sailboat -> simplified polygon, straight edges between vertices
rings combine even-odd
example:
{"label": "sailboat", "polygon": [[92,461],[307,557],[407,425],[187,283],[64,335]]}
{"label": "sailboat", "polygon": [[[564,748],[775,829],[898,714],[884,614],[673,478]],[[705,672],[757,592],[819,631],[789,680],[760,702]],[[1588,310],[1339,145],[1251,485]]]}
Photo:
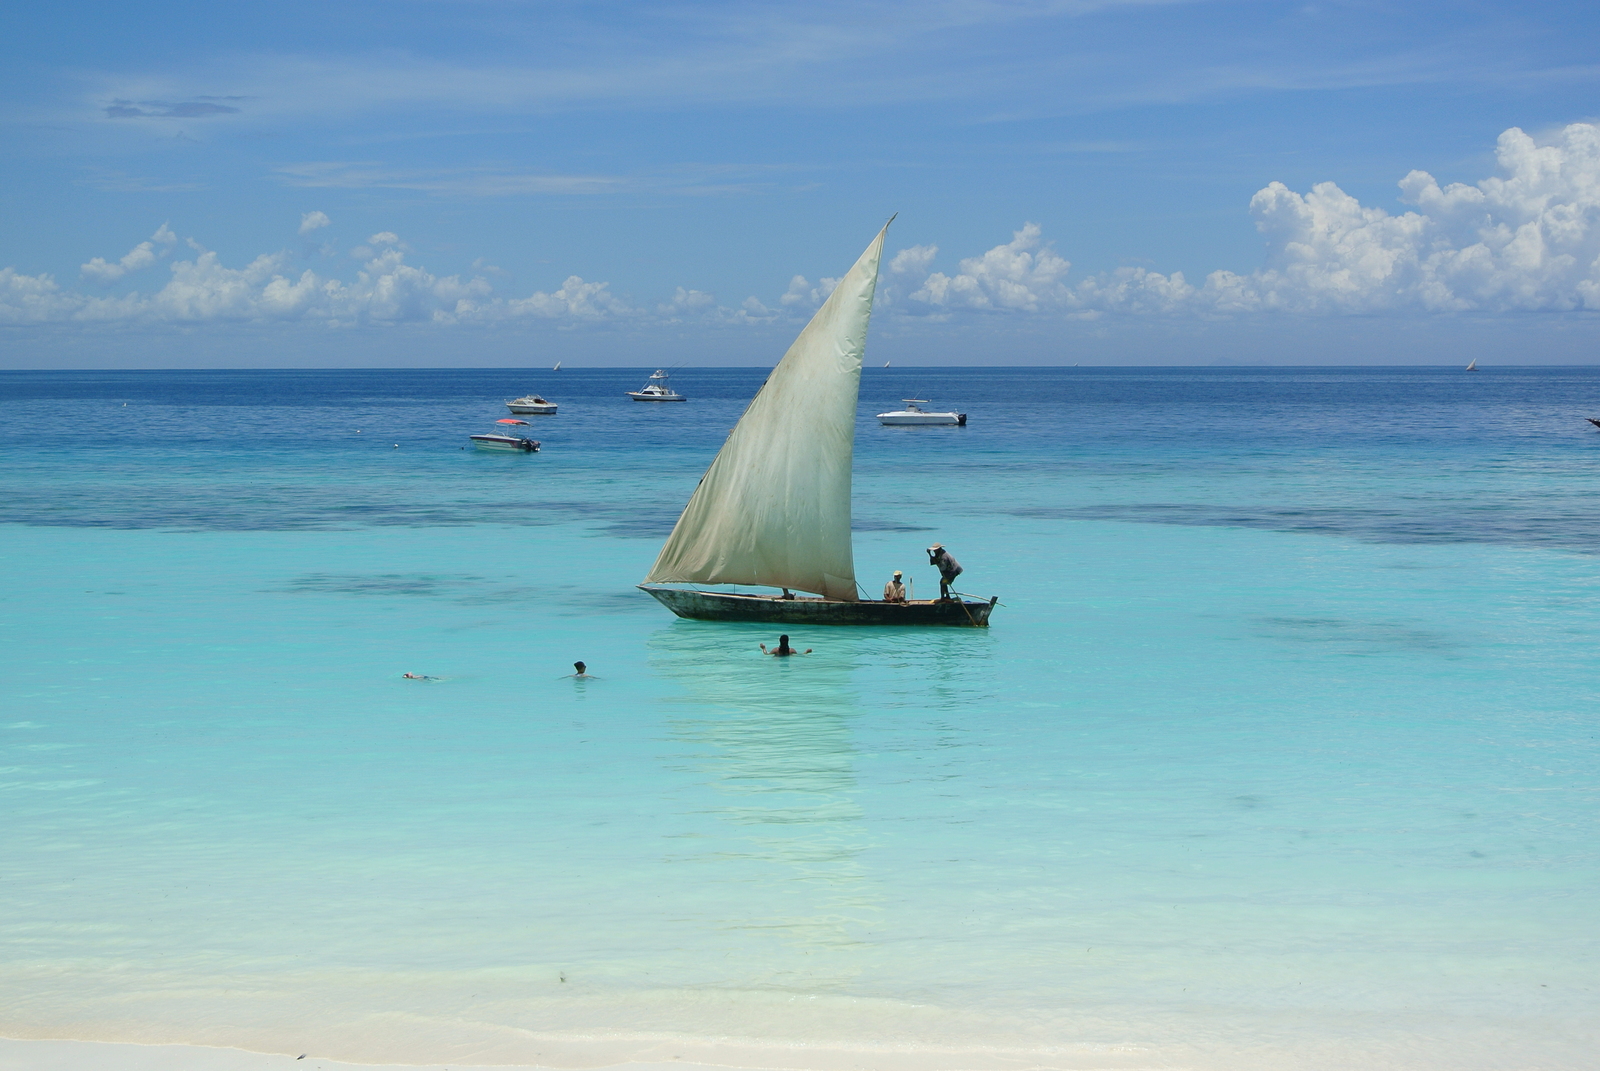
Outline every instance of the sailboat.
{"label": "sailboat", "polygon": [[[997,598],[981,601],[961,597],[893,603],[858,598],[851,537],[851,465],[864,350],[887,223],[774,368],[709,466],[640,587],[680,617],[800,625],[911,625],[986,626]],[[782,589],[782,595],[714,591],[666,586],[675,584],[755,585]]]}
{"label": "sailboat", "polygon": [[561,367],[561,362],[557,361],[552,370],[555,371],[559,371]]}
{"label": "sailboat", "polygon": [[1473,372],[1477,371],[1476,360],[1472,359],[1466,367],[1465,371]]}

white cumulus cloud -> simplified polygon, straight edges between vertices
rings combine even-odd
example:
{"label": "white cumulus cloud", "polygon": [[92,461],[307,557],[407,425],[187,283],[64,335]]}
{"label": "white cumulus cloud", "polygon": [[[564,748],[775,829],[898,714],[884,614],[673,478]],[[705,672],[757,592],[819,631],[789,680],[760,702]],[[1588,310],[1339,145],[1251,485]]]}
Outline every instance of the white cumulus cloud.
{"label": "white cumulus cloud", "polygon": [[664,316],[677,317],[686,314],[697,314],[716,307],[716,299],[714,294],[694,289],[689,289],[678,286],[671,301],[658,305],[657,311]]}
{"label": "white cumulus cloud", "polygon": [[890,261],[889,269],[891,273],[898,275],[904,274],[917,275],[927,272],[938,253],[938,247],[934,245],[917,245],[899,251]]}
{"label": "white cumulus cloud", "polygon": [[677,287],[672,301],[656,306],[656,313],[667,323],[678,323],[688,321],[737,324],[770,323],[780,319],[783,313],[772,309],[755,296],[747,297],[736,309],[719,304],[714,294],[700,290]]}
{"label": "white cumulus cloud", "polygon": [[93,258],[80,269],[82,275],[101,283],[113,282],[132,272],[153,264],[159,256],[155,249],[156,244],[171,246],[178,239],[167,223],[163,223],[150,239],[138,244],[117,262],[109,262],[101,257]]}
{"label": "white cumulus cloud", "polygon": [[47,322],[68,319],[81,305],[85,299],[80,295],[62,291],[49,274],[30,275],[20,274],[8,267],[0,270],[0,323],[18,324]]}
{"label": "white cumulus cloud", "polygon": [[293,271],[289,252],[263,254],[240,268],[227,267],[218,255],[189,240],[199,255],[171,265],[171,279],[156,291],[101,298],[64,290],[48,274],[24,275],[11,268],[0,270],[0,323],[16,324],[73,321],[111,323],[321,322],[333,326],[418,322],[445,324],[500,321],[528,317],[575,322],[590,322],[638,315],[638,311],[609,291],[609,284],[570,276],[557,290],[515,298],[496,297],[489,282],[481,277],[439,276],[406,262],[402,244],[392,232],[383,232],[371,239],[388,247],[371,257],[352,281],[324,277],[311,270]]}
{"label": "white cumulus cloud", "polygon": [[549,293],[536,292],[524,298],[486,301],[462,301],[456,311],[460,319],[478,321],[502,320],[529,317],[590,322],[638,315],[637,311],[611,292],[607,282],[588,282],[576,275],[568,277],[558,289]]}
{"label": "white cumulus cloud", "polygon": [[[910,298],[943,308],[990,309],[1031,311],[1062,306],[1071,300],[1063,281],[1072,266],[1041,240],[1041,227],[1027,222],[1009,243],[991,249],[981,256],[962,259],[958,274],[952,277],[939,272],[927,276],[920,287]],[[919,246],[896,255],[891,267],[907,254],[918,253]],[[928,250],[925,259],[930,262],[936,249]]]}
{"label": "white cumulus cloud", "polygon": [[1443,188],[1425,171],[1411,171],[1399,184],[1403,201],[1417,208],[1394,217],[1380,209],[1363,207],[1331,182],[1319,184],[1303,197],[1274,182],[1253,197],[1251,209],[1272,250],[1267,268],[1251,277],[1250,291],[1261,307],[1324,312],[1372,312],[1411,307],[1435,311],[1565,310],[1600,307],[1600,126],[1572,123],[1544,145],[1516,127],[1499,135],[1496,158],[1504,174],[1469,185],[1455,182]]}
{"label": "white cumulus cloud", "polygon": [[804,276],[794,275],[786,291],[779,299],[780,305],[786,307],[799,307],[803,309],[814,309],[819,307],[833,291],[839,282],[839,278],[827,277],[821,278],[816,286],[812,286]]}
{"label": "white cumulus cloud", "polygon": [[[1475,183],[1441,183],[1425,171],[1413,170],[1399,181],[1400,211],[1362,204],[1330,180],[1299,193],[1276,181],[1256,192],[1248,207],[1267,246],[1264,266],[1249,273],[1216,269],[1196,284],[1180,273],[1127,267],[1071,279],[1071,265],[1030,221],[987,252],[961,259],[951,273],[933,270],[940,248],[931,244],[902,249],[889,260],[879,287],[884,315],[1092,318],[1103,316],[1365,315],[1600,311],[1600,126],[1578,122],[1542,139],[1512,127],[1497,140],[1498,173]],[[483,275],[497,270],[479,260],[471,276],[439,276],[406,261],[410,249],[394,231],[379,231],[352,252],[362,265],[350,281],[294,268],[289,252],[266,254],[232,268],[190,238],[193,257],[170,264],[170,279],[156,289],[111,296],[62,288],[49,274],[27,275],[9,267],[0,272],[0,324],[49,322],[171,323],[303,321],[341,325],[422,322],[456,324],[538,319],[574,325],[626,319],[634,323],[762,324],[803,318],[828,298],[838,280],[795,275],[774,302],[750,297],[736,307],[723,306],[711,292],[679,286],[668,300],[639,309],[608,286],[571,275],[555,289],[518,296],[500,295]],[[178,236],[166,224],[115,262],[98,256],[80,267],[84,280],[106,286],[151,266],[178,247]],[[323,213],[305,213],[301,231],[328,225]]]}
{"label": "white cumulus cloud", "polygon": [[302,236],[331,225],[331,220],[322,210],[303,213],[298,232]]}
{"label": "white cumulus cloud", "polygon": [[[963,311],[1056,314],[1087,319],[1103,314],[1216,316],[1267,312],[1309,315],[1600,310],[1600,126],[1578,122],[1542,142],[1514,127],[1499,136],[1496,157],[1502,173],[1471,185],[1456,182],[1442,187],[1432,175],[1415,169],[1398,182],[1402,202],[1413,207],[1397,214],[1361,203],[1330,181],[1316,184],[1304,195],[1274,181],[1255,194],[1249,208],[1268,249],[1264,267],[1246,275],[1217,269],[1197,287],[1182,274],[1127,268],[1092,275],[1068,285],[1069,263],[1043,242],[1039,227],[1027,223],[1008,243],[962,261],[957,274],[929,273],[909,297],[926,311],[945,315]],[[893,258],[890,272],[916,276],[931,263],[935,248],[917,246]]]}

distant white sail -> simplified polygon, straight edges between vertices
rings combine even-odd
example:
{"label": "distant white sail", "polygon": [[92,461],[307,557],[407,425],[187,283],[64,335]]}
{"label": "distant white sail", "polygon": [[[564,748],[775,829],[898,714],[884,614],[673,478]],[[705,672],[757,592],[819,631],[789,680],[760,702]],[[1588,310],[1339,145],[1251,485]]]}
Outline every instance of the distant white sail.
{"label": "distant white sail", "polygon": [[851,602],[857,599],[851,540],[851,467],[862,358],[887,224],[841,281],[770,374],[706,472],[646,578],[645,583],[749,584],[791,588]]}

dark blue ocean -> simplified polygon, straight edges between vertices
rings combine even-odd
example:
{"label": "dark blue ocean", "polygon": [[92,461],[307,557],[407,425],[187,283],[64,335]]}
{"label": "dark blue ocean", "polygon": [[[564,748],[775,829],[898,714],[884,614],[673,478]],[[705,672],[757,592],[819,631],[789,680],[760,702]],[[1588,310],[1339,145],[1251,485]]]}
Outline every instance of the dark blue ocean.
{"label": "dark blue ocean", "polygon": [[[926,597],[938,583],[921,548],[942,541],[965,565],[961,590],[1002,600],[989,630],[831,629],[797,637],[804,659],[763,659],[775,629],[679,621],[634,588],[765,369],[674,369],[681,406],[630,402],[650,370],[0,372],[0,1036],[185,1042],[370,1061],[588,1065],[674,1058],[767,1067],[1592,1068],[1599,913],[1600,445],[1600,368],[867,369],[854,466],[857,574],[869,593],[900,568]],[[502,400],[534,390],[561,406],[532,422],[537,455],[474,452],[466,437],[507,415]],[[884,428],[872,418],[910,396],[970,415],[965,428]],[[579,658],[599,679],[566,679]]]}

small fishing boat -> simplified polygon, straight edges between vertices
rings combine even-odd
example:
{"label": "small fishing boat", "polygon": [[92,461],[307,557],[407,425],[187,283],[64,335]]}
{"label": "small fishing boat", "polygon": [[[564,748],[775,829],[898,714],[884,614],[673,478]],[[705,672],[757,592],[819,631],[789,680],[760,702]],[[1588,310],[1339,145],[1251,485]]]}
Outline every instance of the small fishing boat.
{"label": "small fishing boat", "polygon": [[[512,428],[508,427],[505,432],[478,434],[468,436],[476,448],[490,450],[514,451],[528,453],[537,452],[541,445],[538,441],[513,433]],[[530,426],[527,421],[511,419],[500,419],[497,424],[512,426]]]}
{"label": "small fishing boat", "polygon": [[548,401],[536,394],[530,394],[519,398],[507,400],[505,404],[512,413],[519,414],[554,414],[557,410],[557,405]]}
{"label": "small fishing boat", "polygon": [[[886,230],[886,224],[770,373],[706,471],[640,587],[681,618],[798,625],[986,626],[997,599],[979,600],[953,593],[951,598],[894,602],[861,599],[855,577],[851,528],[851,464],[865,343]],[[751,585],[782,589],[782,594],[713,591],[667,585]]]}
{"label": "small fishing boat", "polygon": [[637,401],[656,402],[665,402],[686,401],[685,397],[669,387],[667,383],[669,376],[665,370],[658,370],[649,377],[646,385],[636,392],[626,392],[629,397]]}
{"label": "small fishing boat", "polygon": [[929,403],[927,399],[902,399],[906,409],[877,414],[877,418],[882,425],[944,425],[965,426],[967,422],[967,415],[963,413],[947,412],[940,413],[921,410],[920,405]]}

